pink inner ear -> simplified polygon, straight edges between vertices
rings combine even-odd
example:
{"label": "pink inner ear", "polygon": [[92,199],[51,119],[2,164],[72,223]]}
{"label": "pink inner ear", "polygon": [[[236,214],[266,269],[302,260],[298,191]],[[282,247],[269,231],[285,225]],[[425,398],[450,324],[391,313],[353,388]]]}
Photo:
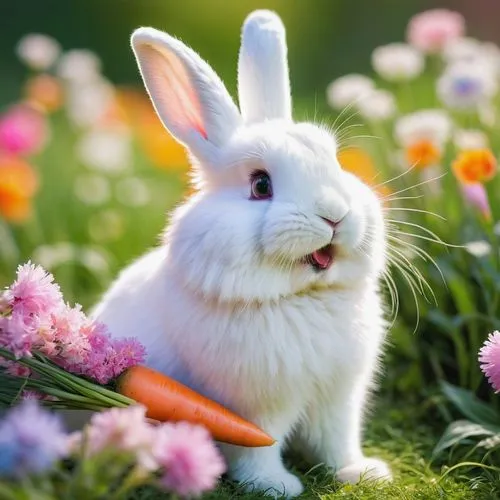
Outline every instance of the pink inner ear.
{"label": "pink inner ear", "polygon": [[155,47],[145,44],[140,47],[143,71],[147,73],[149,84],[149,90],[157,111],[160,117],[167,128],[173,127],[172,133],[180,135],[179,139],[183,140],[186,135],[195,130],[201,134],[203,138],[208,139],[203,119],[201,102],[191,82],[191,78],[186,68],[174,53],[163,47]]}

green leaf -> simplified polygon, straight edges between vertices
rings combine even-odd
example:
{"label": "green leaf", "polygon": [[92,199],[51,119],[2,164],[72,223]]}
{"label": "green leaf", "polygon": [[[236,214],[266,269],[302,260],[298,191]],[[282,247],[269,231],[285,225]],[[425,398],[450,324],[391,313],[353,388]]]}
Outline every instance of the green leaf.
{"label": "green leaf", "polygon": [[500,427],[490,426],[486,426],[468,421],[469,420],[458,420],[449,425],[436,445],[432,454],[434,458],[440,454],[443,451],[460,443],[468,438],[479,436],[500,436]]}
{"label": "green leaf", "polygon": [[482,425],[487,425],[500,426],[500,414],[495,411],[492,407],[478,399],[473,392],[452,385],[442,380],[440,384],[443,392],[450,402],[466,417],[476,423]]}

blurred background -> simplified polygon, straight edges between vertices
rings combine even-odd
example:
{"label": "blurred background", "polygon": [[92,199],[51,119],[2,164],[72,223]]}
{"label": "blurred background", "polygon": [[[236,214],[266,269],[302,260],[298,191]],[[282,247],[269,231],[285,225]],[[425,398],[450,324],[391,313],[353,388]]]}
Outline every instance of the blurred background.
{"label": "blurred background", "polygon": [[0,17],[2,24],[0,35],[0,106],[16,98],[24,75],[24,69],[14,54],[14,46],[23,35],[32,32],[49,34],[59,41],[64,49],[85,48],[96,52],[102,58],[104,74],[114,82],[139,84],[138,73],[129,46],[129,36],[136,27],[149,25],[176,35],[194,48],[210,62],[225,82],[233,95],[236,84],[236,68],[241,22],[250,11],[257,8],[275,9],[283,19],[287,29],[291,75],[294,95],[299,99],[316,95],[319,107],[324,103],[324,89],[331,80],[343,74],[353,72],[366,72],[370,66],[370,54],[373,47],[394,41],[403,41],[406,23],[413,14],[430,8],[445,7],[462,12],[467,18],[469,33],[480,33],[483,40],[499,41],[500,3],[496,0],[376,0],[316,0],[309,2],[282,0],[243,0],[230,2],[222,0],[184,0],[180,2],[173,0],[73,0],[66,2],[55,0],[5,0],[0,3]]}

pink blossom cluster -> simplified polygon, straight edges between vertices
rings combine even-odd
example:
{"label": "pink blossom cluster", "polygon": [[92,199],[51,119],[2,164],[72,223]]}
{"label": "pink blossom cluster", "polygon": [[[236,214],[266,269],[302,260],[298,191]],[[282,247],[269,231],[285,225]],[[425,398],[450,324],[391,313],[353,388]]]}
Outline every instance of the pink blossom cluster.
{"label": "pink blossom cluster", "polygon": [[[107,450],[115,450],[132,455],[138,468],[144,472],[160,471],[160,485],[168,491],[172,491],[181,496],[197,496],[215,486],[218,478],[225,470],[225,464],[221,455],[208,431],[203,427],[185,422],[161,424],[155,427],[146,421],[146,409],[140,405],[126,408],[115,408],[93,415],[89,425],[85,431],[85,444],[88,455],[92,456]],[[73,448],[78,449],[83,434],[77,433],[71,438]]]}
{"label": "pink blossom cluster", "polygon": [[426,53],[437,53],[444,49],[446,45],[464,35],[465,31],[465,19],[460,13],[444,9],[432,9],[416,15],[412,18],[408,26],[407,33],[407,37],[410,44]]}
{"label": "pink blossom cluster", "polygon": [[488,338],[479,352],[479,357],[480,367],[497,393],[500,392],[500,331],[495,331],[489,334]]}
{"label": "pink blossom cluster", "polygon": [[11,154],[25,156],[29,156],[37,153],[41,151],[47,142],[49,133],[48,124],[43,114],[34,107],[27,104],[18,104],[13,106],[4,114],[0,118],[0,151]]}
{"label": "pink blossom cluster", "polygon": [[[52,275],[48,273],[41,267],[28,262],[18,268],[16,281],[0,295],[0,346],[10,351],[18,358],[25,356],[32,356],[33,352],[39,352],[70,372],[88,377],[105,384],[129,367],[143,362],[145,355],[144,347],[135,339],[112,339],[104,326],[88,318],[78,305],[72,307],[64,301],[62,294]],[[9,370],[16,375],[27,375],[26,370],[17,364],[10,364]]]}

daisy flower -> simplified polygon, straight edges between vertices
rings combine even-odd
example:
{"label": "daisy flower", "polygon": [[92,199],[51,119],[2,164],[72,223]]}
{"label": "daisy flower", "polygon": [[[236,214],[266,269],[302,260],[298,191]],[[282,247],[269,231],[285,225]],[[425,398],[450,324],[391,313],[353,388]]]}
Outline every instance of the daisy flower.
{"label": "daisy flower", "polygon": [[456,130],[453,136],[453,141],[456,147],[460,150],[482,149],[488,147],[488,138],[486,134],[480,130],[476,129],[460,129]]}
{"label": "daisy flower", "polygon": [[397,142],[403,146],[407,164],[423,168],[438,164],[441,158],[443,148],[451,133],[452,124],[447,114],[441,110],[428,109],[415,112],[404,116],[397,120],[394,132]]}
{"label": "daisy flower", "polygon": [[371,92],[366,98],[359,101],[356,106],[361,116],[367,119],[367,120],[378,121],[386,120],[392,118],[395,114],[397,109],[396,106],[396,102],[393,95],[389,91],[376,89]]}
{"label": "daisy flower", "polygon": [[495,73],[483,63],[468,62],[462,61],[453,64],[448,67],[437,81],[437,93],[441,101],[450,108],[466,110],[471,109],[477,109],[482,103],[487,102],[495,96],[498,90],[498,83]]}
{"label": "daisy flower", "polygon": [[371,93],[375,87],[373,80],[363,75],[357,74],[350,74],[341,77],[333,81],[327,88],[327,99],[328,103],[332,108],[340,110],[344,109],[347,106],[354,104]]}
{"label": "daisy flower", "polygon": [[16,49],[17,55],[22,62],[32,69],[37,70],[45,70],[52,66],[60,55],[61,48],[58,42],[52,37],[42,34],[33,33],[25,36],[18,42]]}
{"label": "daisy flower", "polygon": [[383,78],[389,81],[409,81],[419,76],[422,72],[424,68],[424,58],[421,52],[412,46],[402,43],[394,43],[376,48],[372,54],[372,65],[375,71]]}

